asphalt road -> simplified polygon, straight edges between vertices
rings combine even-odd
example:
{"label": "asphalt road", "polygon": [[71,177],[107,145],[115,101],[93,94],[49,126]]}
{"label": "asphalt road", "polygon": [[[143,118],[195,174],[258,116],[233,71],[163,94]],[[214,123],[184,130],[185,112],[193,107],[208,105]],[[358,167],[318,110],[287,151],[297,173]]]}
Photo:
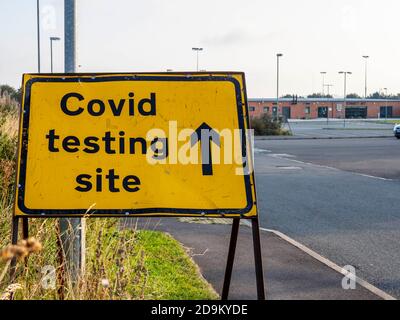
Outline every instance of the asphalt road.
{"label": "asphalt road", "polygon": [[355,267],[359,276],[392,295],[400,298],[400,214],[399,206],[400,184],[400,142],[393,138],[381,139],[256,141],[256,177],[261,226],[278,230],[311,248],[341,266],[350,265]]}
{"label": "asphalt road", "polygon": [[280,141],[274,140],[256,141],[255,147],[273,151],[273,153],[294,155],[299,160],[316,164],[334,167],[342,170],[361,173],[386,178],[400,179],[400,141],[393,137],[388,138],[356,139],[310,140],[296,140]]}

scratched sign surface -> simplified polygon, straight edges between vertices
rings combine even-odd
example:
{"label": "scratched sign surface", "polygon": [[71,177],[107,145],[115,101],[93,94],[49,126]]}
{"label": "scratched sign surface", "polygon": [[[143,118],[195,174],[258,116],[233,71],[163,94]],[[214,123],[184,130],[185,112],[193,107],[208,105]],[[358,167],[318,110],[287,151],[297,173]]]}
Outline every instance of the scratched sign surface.
{"label": "scratched sign surface", "polygon": [[15,214],[29,216],[82,216],[86,214],[97,216],[176,216],[251,217],[257,214],[254,179],[251,168],[251,156],[248,130],[248,116],[244,83],[244,74],[240,73],[176,73],[156,74],[146,73],[142,74],[99,74],[51,75],[25,74],[23,78],[23,100],[21,117]]}

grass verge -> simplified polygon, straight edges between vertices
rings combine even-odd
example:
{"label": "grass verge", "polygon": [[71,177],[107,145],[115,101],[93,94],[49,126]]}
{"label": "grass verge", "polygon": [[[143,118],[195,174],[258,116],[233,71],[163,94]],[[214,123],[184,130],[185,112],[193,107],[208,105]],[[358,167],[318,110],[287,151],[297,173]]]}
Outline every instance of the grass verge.
{"label": "grass verge", "polygon": [[377,120],[376,123],[382,124],[380,123],[389,124],[400,124],[400,120]]}
{"label": "grass verge", "polygon": [[145,260],[149,275],[149,279],[148,286],[146,290],[145,298],[150,299],[170,299],[174,300],[179,299],[191,300],[202,299],[217,299],[218,296],[210,285],[204,280],[199,271],[197,266],[187,254],[182,246],[173,238],[168,234],[152,231],[140,231],[137,238],[141,241],[144,250],[147,254]]}

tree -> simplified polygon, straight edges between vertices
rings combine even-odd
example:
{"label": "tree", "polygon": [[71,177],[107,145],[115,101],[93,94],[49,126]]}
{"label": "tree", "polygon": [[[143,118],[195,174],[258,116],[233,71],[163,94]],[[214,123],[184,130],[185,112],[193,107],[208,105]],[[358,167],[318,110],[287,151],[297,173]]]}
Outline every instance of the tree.
{"label": "tree", "polygon": [[366,98],[375,99],[380,99],[384,97],[379,93],[381,92],[375,92],[371,94]]}
{"label": "tree", "polygon": [[361,99],[361,98],[358,94],[354,93],[349,93],[351,94],[347,94],[346,97],[346,98],[353,99]]}
{"label": "tree", "polygon": [[387,99],[389,100],[398,99],[400,98],[400,94],[394,95],[389,95],[387,96],[383,93],[377,91],[369,95],[367,98],[372,99]]}
{"label": "tree", "polygon": [[16,94],[16,90],[12,87],[6,84],[2,84],[4,85],[0,85],[0,96],[4,95],[5,93],[12,97],[12,96]]}
{"label": "tree", "polygon": [[312,94],[307,96],[307,98],[332,98],[333,96],[329,94],[328,96],[328,94],[314,93]]}
{"label": "tree", "polygon": [[17,89],[13,95],[12,93],[12,97],[11,95],[12,99],[13,99],[19,103],[21,102],[22,96],[22,89],[21,86],[18,90]]}

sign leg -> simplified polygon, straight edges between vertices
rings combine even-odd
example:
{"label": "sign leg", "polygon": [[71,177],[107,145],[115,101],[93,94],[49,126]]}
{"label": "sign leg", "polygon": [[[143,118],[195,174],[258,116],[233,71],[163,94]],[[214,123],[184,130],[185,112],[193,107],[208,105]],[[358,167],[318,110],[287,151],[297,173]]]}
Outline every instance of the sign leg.
{"label": "sign leg", "polygon": [[84,246],[85,240],[83,219],[77,218],[61,218],[59,221],[60,234],[63,250],[65,257],[65,267],[67,272],[70,277],[73,284],[78,284],[79,280],[83,274],[83,269],[85,261],[85,253]]}
{"label": "sign leg", "polygon": [[[16,245],[18,241],[19,222],[19,218],[15,216],[12,219],[12,237],[11,241],[13,245]],[[10,281],[13,281],[15,277],[16,267],[16,259],[15,257],[11,260],[10,271],[10,277],[12,280]]]}
{"label": "sign leg", "polygon": [[[29,231],[28,218],[26,217],[22,217],[22,227],[23,239],[25,239],[25,240],[29,238]],[[27,266],[28,256],[24,259],[25,265],[26,268]]]}
{"label": "sign leg", "polygon": [[258,217],[252,219],[252,224],[253,244],[254,248],[255,270],[256,274],[257,294],[258,300],[265,300],[265,293],[263,275],[262,259],[261,250],[260,236],[259,229],[259,224]]}
{"label": "sign leg", "polygon": [[56,225],[57,247],[57,253],[58,263],[59,265],[56,270],[57,274],[58,286],[57,292],[60,300],[64,300],[65,296],[64,291],[66,279],[65,270],[65,256],[63,248],[62,240],[61,239],[60,224]]}
{"label": "sign leg", "polygon": [[240,219],[233,219],[231,235],[229,247],[228,256],[225,274],[223,288],[221,298],[223,300],[227,300],[229,292],[230,285],[233,266],[236,247],[239,227],[240,223]]}
{"label": "sign leg", "polygon": [[28,239],[29,237],[29,230],[28,219],[27,217],[23,217],[22,220],[22,227],[23,235],[23,239]]}

